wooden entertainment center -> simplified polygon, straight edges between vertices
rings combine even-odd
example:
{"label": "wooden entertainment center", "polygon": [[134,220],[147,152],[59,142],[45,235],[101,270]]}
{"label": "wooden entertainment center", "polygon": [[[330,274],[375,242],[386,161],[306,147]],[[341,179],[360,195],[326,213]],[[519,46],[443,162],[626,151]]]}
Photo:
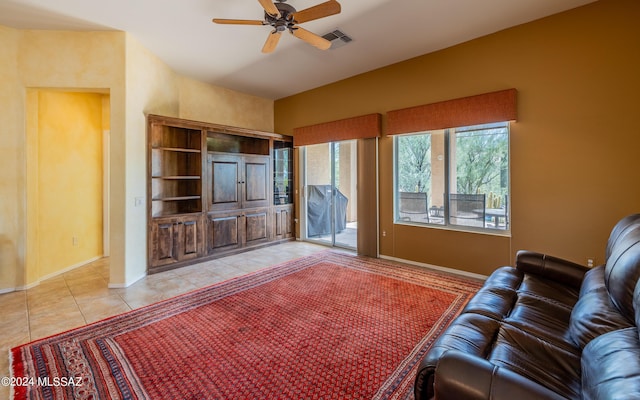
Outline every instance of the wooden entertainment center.
{"label": "wooden entertainment center", "polygon": [[149,114],[148,119],[148,167],[147,190],[148,218],[148,273],[154,273],[286,240],[294,240],[293,169],[293,154],[292,137],[278,134]]}

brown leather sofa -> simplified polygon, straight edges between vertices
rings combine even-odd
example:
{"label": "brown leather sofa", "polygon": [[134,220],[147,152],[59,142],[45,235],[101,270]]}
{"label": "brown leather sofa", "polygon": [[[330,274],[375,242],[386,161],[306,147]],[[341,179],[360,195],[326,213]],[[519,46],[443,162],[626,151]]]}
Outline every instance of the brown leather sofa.
{"label": "brown leather sofa", "polygon": [[636,284],[640,277],[640,213],[623,218],[613,229],[606,247],[606,264],[590,269],[556,257],[525,251],[517,252],[516,267],[502,267],[495,271],[459,315],[431,347],[419,366],[415,384],[415,399],[517,399],[640,399],[640,343],[639,338],[640,308],[640,285]]}

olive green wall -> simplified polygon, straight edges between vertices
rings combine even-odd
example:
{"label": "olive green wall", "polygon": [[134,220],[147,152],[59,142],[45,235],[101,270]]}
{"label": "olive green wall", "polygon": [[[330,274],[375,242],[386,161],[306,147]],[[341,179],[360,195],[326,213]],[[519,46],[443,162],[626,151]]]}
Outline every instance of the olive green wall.
{"label": "olive green wall", "polygon": [[440,51],[422,56],[276,101],[274,110],[276,133],[293,134],[293,128],[376,112],[384,114],[391,110],[510,88],[518,89],[518,121],[511,125],[511,196],[512,228],[510,237],[450,231],[439,229],[394,225],[392,207],[392,138],[384,136],[385,120],[383,116],[383,135],[379,143],[380,255],[455,268],[486,275],[499,266],[512,263],[515,251],[525,249],[549,253],[585,264],[588,257],[603,262],[605,243],[612,225],[624,215],[640,211],[640,187],[637,183],[640,166],[640,122],[637,111],[640,107],[640,26],[640,2],[633,0],[602,0],[591,4],[499,32]]}

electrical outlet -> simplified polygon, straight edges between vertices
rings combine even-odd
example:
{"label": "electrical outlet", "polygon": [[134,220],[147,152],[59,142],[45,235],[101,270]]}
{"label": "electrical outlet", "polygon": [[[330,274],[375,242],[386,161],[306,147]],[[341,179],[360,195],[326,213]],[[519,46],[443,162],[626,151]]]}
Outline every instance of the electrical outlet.
{"label": "electrical outlet", "polygon": [[587,267],[591,267],[590,268],[594,266],[594,258],[591,257],[587,259]]}
{"label": "electrical outlet", "polygon": [[72,239],[72,244],[75,248],[76,247],[79,245],[79,240],[77,236],[73,236]]}
{"label": "electrical outlet", "polygon": [[386,237],[386,232],[384,229],[382,232],[382,236],[385,237]]}

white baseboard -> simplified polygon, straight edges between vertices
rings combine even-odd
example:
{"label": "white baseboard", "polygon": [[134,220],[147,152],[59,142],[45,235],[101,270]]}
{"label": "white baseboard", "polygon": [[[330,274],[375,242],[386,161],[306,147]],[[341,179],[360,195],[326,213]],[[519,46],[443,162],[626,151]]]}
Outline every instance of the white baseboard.
{"label": "white baseboard", "polygon": [[42,281],[50,279],[60,275],[71,271],[75,269],[96,261],[104,257],[102,256],[97,256],[90,259],[81,262],[70,266],[62,270],[45,276],[38,279],[38,283],[42,282]]}
{"label": "white baseboard", "polygon": [[488,276],[451,268],[439,266],[418,262],[384,255],[380,255],[380,258],[412,265],[444,272],[471,278],[482,280],[486,280]]}
{"label": "white baseboard", "polygon": [[134,284],[147,276],[147,275],[148,274],[144,273],[132,280],[128,281],[124,283],[118,284],[109,283],[108,286],[109,289],[119,289],[126,288]]}
{"label": "white baseboard", "polygon": [[0,289],[0,294],[9,293],[14,291],[18,291],[27,290],[33,288],[37,286],[44,281],[58,276],[71,271],[75,269],[96,261],[104,257],[102,256],[97,256],[92,258],[70,266],[64,269],[47,275],[39,278],[38,280],[28,285],[21,286],[17,286],[12,288],[8,288]]}

